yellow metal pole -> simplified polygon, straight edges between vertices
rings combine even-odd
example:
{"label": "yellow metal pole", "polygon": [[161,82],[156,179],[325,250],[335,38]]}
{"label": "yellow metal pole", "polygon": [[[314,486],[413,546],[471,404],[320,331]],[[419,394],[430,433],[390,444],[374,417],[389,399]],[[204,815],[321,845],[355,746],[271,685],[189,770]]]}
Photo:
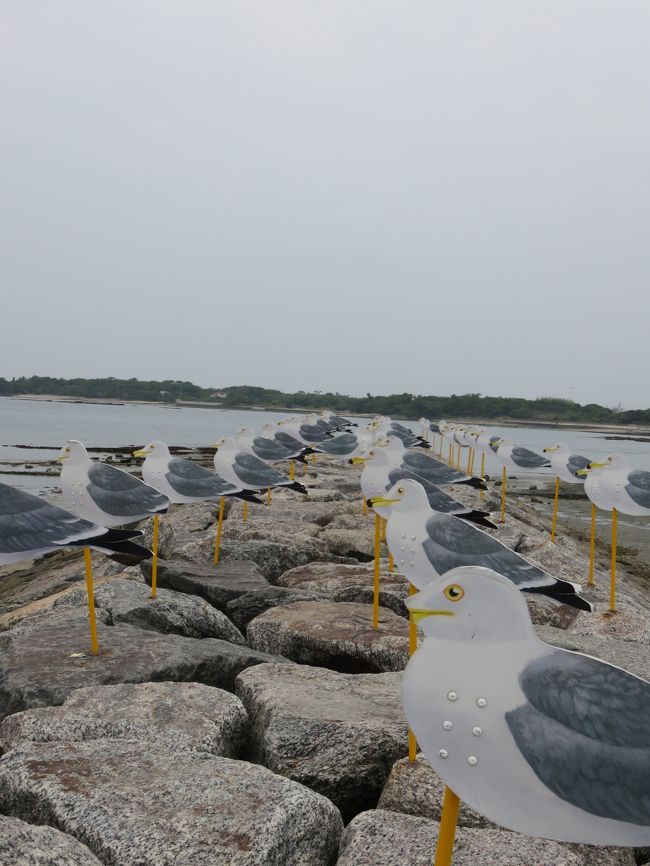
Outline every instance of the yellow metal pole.
{"label": "yellow metal pole", "polygon": [[446,786],[443,802],[434,866],[451,866],[452,860],[454,842],[458,818],[460,803],[459,798]]}
{"label": "yellow metal pole", "polygon": [[159,536],[159,516],[157,512],[153,516],[153,523],[152,544],[153,552],[152,563],[151,598],[155,600],[157,593],[157,576],[158,558]]}
{"label": "yellow metal pole", "polygon": [[[481,456],[481,479],[484,480],[485,470],[485,453],[483,452]],[[479,494],[480,500],[484,500],[484,490],[480,488]]]}
{"label": "yellow metal pole", "polygon": [[381,533],[381,523],[382,519],[376,512],[375,517],[375,535],[374,539],[375,553],[374,565],[373,588],[373,628],[378,631],[379,625],[379,611],[380,571],[380,555]]}
{"label": "yellow metal pole", "polygon": [[291,459],[290,464],[289,476],[291,480],[294,480],[295,474],[295,465],[293,459],[292,461]]}
{"label": "yellow metal pole", "polygon": [[596,520],[596,505],[592,503],[591,512],[591,522],[590,545],[590,557],[589,570],[588,585],[593,586],[594,584],[594,570],[595,548]]}
{"label": "yellow metal pole", "polygon": [[270,505],[272,504],[272,492],[271,488],[268,488],[267,493],[267,504]]}
{"label": "yellow metal pole", "polygon": [[612,509],[611,544],[611,566],[610,589],[610,609],[613,613],[616,609],[616,568],[617,546],[617,509]]}
{"label": "yellow metal pole", "polygon": [[213,562],[215,566],[218,565],[220,552],[220,548],[225,501],[221,496],[220,501],[216,533],[215,549],[214,554]]}
{"label": "yellow metal pole", "polygon": [[246,523],[248,519],[248,502],[244,500],[243,505],[243,513],[242,511],[243,522]]}
{"label": "yellow metal pole", "polygon": [[91,653],[96,656],[99,652],[95,611],[93,581],[91,554],[90,548],[86,547],[84,550],[84,555],[87,593],[91,642]]}
{"label": "yellow metal pole", "polygon": [[363,497],[362,498],[362,513],[363,515],[367,515],[367,504],[365,496]]}
{"label": "yellow metal pole", "polygon": [[462,448],[460,444],[458,446],[458,454],[456,464],[456,468],[460,470],[461,462],[461,456]]}
{"label": "yellow metal pole", "polygon": [[506,494],[507,480],[507,475],[506,468],[504,465],[502,472],[502,487],[501,504],[501,508],[500,523],[505,523]]}
{"label": "yellow metal pole", "polygon": [[392,553],[389,552],[388,569],[391,574],[394,570],[394,559]]}
{"label": "yellow metal pole", "polygon": [[556,476],[555,485],[554,501],[552,521],[551,534],[551,541],[555,543],[556,529],[558,510],[559,494],[560,484],[560,480],[559,476]]}
{"label": "yellow metal pole", "polygon": [[[417,651],[417,625],[411,614],[409,617],[409,658]],[[409,729],[408,736],[409,762],[414,762],[416,758],[417,748],[417,741],[411,729]],[[414,595],[417,591],[416,587],[409,583],[409,595]]]}
{"label": "yellow metal pole", "polygon": [[466,474],[471,474],[471,458],[472,454],[471,449],[471,447],[468,451],[467,459],[467,463]]}

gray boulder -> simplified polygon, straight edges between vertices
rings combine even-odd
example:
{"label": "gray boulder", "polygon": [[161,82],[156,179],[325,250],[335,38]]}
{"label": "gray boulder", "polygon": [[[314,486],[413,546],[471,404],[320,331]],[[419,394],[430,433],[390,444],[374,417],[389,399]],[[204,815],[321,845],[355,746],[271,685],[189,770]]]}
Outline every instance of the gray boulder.
{"label": "gray boulder", "polygon": [[68,835],[50,827],[34,825],[12,817],[0,816],[0,862],[5,866],[103,866],[87,847]]}
{"label": "gray boulder", "polygon": [[[418,753],[413,763],[407,758],[400,759],[393,765],[379,799],[378,808],[440,821],[445,784],[433,770],[422,753]],[[472,827],[495,827],[493,823],[461,802],[458,822],[459,826]]]}
{"label": "gray boulder", "polygon": [[78,689],[70,694],[61,706],[32,709],[9,716],[0,724],[0,749],[4,751],[17,747],[24,741],[42,742],[61,741],[75,742],[100,739],[136,739],[157,744],[172,751],[198,750],[227,757],[236,757],[241,753],[246,739],[248,716],[239,699],[226,691],[198,683],[184,683],[166,682],[96,686]]}
{"label": "gray boulder", "polygon": [[408,624],[406,620],[386,608],[379,608],[379,629],[373,629],[373,610],[371,605],[322,601],[298,602],[268,610],[248,624],[247,638],[251,647],[267,652],[279,653],[295,661],[348,673],[370,673],[404,670],[408,661]]}
{"label": "gray boulder", "polygon": [[[573,845],[525,836],[501,829],[458,827],[453,857],[453,866],[486,866],[494,864],[501,866],[597,866],[634,866],[634,857],[631,849],[612,849]],[[360,814],[347,826],[342,838],[337,866],[432,866],[437,842],[438,824],[428,819],[378,809]]]}
{"label": "gray boulder", "polygon": [[251,719],[251,758],[276,772],[310,787],[332,800],[347,820],[359,811],[374,806],[393,761],[408,752],[407,727],[401,706],[400,673],[350,675],[299,665],[269,665],[242,672],[237,679],[237,692]]}
{"label": "gray boulder", "polygon": [[231,601],[226,606],[226,612],[228,616],[240,629],[245,630],[249,622],[268,609],[297,601],[313,601],[318,600],[324,596],[316,592],[289,589],[278,586],[270,586],[257,591],[246,593]]}
{"label": "gray boulder", "polygon": [[[279,585],[289,588],[318,592],[335,600],[371,604],[373,600],[374,586],[374,564],[341,564],[316,562],[292,569],[282,575],[277,581]],[[408,616],[404,601],[408,594],[408,583],[404,577],[396,572],[389,573],[387,560],[381,560],[379,605],[389,608],[401,616]]]}
{"label": "gray boulder", "polygon": [[[95,594],[96,607],[108,612],[110,624],[125,623],[165,634],[172,633],[196,638],[213,637],[234,643],[245,644],[244,637],[227,616],[200,597],[162,588],[157,590],[156,599],[151,599],[151,589],[146,583],[116,578],[97,587]],[[85,589],[78,589],[59,598],[55,606],[84,606],[88,603]]]}
{"label": "gray boulder", "polygon": [[172,634],[164,635],[123,624],[110,627],[98,622],[99,656],[90,655],[87,617],[72,609],[53,611],[56,617],[43,619],[0,635],[0,718],[27,708],[61,704],[72,690],[85,686],[132,682],[169,681],[200,682],[233,691],[236,675],[250,665],[266,662],[286,662],[287,658],[280,658],[221,640],[188,638]]}
{"label": "gray boulder", "polygon": [[642,678],[650,680],[650,655],[647,644],[610,638],[605,639],[591,635],[580,635],[548,626],[536,627],[536,632],[541,639],[549,644],[600,658],[614,665],[622,668]]}
{"label": "gray boulder", "polygon": [[331,866],[343,825],[339,812],[327,799],[260,766],[199,752],[172,752],[155,744],[150,746],[139,741],[98,741],[75,743],[28,743],[0,758],[0,810],[25,820],[42,820],[56,825],[86,845],[107,866]]}
{"label": "gray boulder", "polygon": [[[157,584],[159,588],[166,588],[202,597],[213,606],[224,612],[228,602],[245,593],[268,587],[268,582],[263,576],[253,561],[220,562],[217,567],[211,564],[200,564],[175,561],[158,563]],[[141,566],[147,584],[151,585],[151,561],[144,561]]]}

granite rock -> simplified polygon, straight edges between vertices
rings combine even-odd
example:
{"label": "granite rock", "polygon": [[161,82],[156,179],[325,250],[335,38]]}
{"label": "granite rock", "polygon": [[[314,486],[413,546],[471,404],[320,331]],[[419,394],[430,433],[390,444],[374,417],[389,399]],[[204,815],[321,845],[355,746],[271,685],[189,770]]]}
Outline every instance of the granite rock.
{"label": "granite rock", "polygon": [[251,758],[276,772],[308,786],[331,799],[347,820],[360,810],[374,806],[393,761],[408,752],[407,727],[401,704],[401,675],[397,673],[369,674],[342,674],[324,669],[295,665],[276,665],[268,664],[241,673],[237,679],[236,690],[251,719]]}
{"label": "granite rock", "polygon": [[72,837],[54,828],[27,823],[16,818],[0,816],[0,863],[4,866],[103,866],[87,847]]}
{"label": "granite rock", "polygon": [[[263,576],[253,561],[220,562],[217,567],[211,564],[200,564],[175,561],[173,562],[159,562],[157,576],[157,586],[199,596],[224,613],[227,603],[245,593],[258,590],[269,586],[268,582]],[[151,561],[144,561],[141,567],[147,584],[151,584]]]}
{"label": "granite rock", "polygon": [[199,752],[171,752],[155,744],[150,746],[139,741],[100,740],[77,743],[27,743],[0,758],[0,811],[27,820],[42,820],[56,825],[89,847],[105,866],[331,866],[342,828],[341,816],[329,800],[300,785],[256,765]]}
{"label": "granite rock", "polygon": [[17,747],[24,741],[43,742],[61,741],[74,742],[101,739],[135,739],[157,744],[173,752],[190,750],[203,751],[227,757],[236,757],[241,753],[246,740],[248,720],[247,713],[238,698],[223,690],[198,683],[158,682],[152,683],[105,685],[77,689],[70,694],[61,706],[35,708],[8,716],[0,725],[0,748],[4,751]]}

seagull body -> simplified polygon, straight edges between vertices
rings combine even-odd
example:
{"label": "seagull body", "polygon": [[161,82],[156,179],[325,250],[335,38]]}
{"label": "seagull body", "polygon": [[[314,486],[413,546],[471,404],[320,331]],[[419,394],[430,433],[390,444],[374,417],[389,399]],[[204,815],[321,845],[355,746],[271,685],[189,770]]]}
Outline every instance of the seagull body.
{"label": "seagull body", "polygon": [[356,457],[365,455],[369,450],[371,446],[371,440],[367,437],[348,432],[339,434],[332,438],[319,444],[316,449],[319,452],[333,458],[344,459],[349,460]]}
{"label": "seagull body", "polygon": [[613,500],[602,486],[603,474],[603,467],[598,466],[579,471],[584,474],[585,481],[584,486],[585,492],[590,501],[599,509],[607,511],[611,511],[614,507]]}
{"label": "seagull body", "polygon": [[413,472],[435,485],[460,483],[485,489],[486,485],[482,480],[466,474],[428,455],[405,449],[401,441],[393,436],[389,436],[389,443],[385,449],[394,465],[399,468]]}
{"label": "seagull body", "polygon": [[287,449],[303,456],[313,452],[313,449],[297,438],[288,433],[281,428],[269,422],[263,426],[262,431],[265,437],[270,439]]}
{"label": "seagull body", "polygon": [[[620,454],[612,454],[603,463],[591,464],[596,470],[601,467],[601,473],[599,479],[600,487],[605,497],[617,511],[628,515],[650,517],[650,472],[646,470],[635,470],[624,456]],[[591,477],[594,470],[590,470],[587,478]]]}
{"label": "seagull body", "polygon": [[123,470],[105,463],[92,462],[83,444],[75,440],[70,440],[63,447],[57,459],[62,465],[60,480],[62,491],[67,504],[74,513],[85,519],[107,527],[113,527],[140,521],[156,513],[163,513],[169,508],[170,500],[156,489]]}
{"label": "seagull body", "polygon": [[551,464],[550,461],[541,455],[529,449],[514,444],[511,440],[502,438],[498,442],[496,453],[497,458],[508,468],[515,471],[534,471],[544,468],[550,468]]}
{"label": "seagull body", "polygon": [[599,659],[547,645],[536,637],[524,600],[504,577],[488,569],[463,567],[451,570],[405,603],[426,637],[411,659],[403,676],[402,695],[406,718],[432,768],[461,800],[490,820],[513,831],[564,842],[639,847],[650,844],[650,727],[650,683]]}
{"label": "seagull body", "polygon": [[551,467],[557,477],[566,482],[571,484],[584,483],[584,476],[576,474],[581,470],[586,469],[590,462],[588,458],[572,453],[567,444],[559,444],[554,446],[548,447],[543,449],[545,453],[550,453],[550,457]]}
{"label": "seagull body", "polygon": [[386,493],[369,501],[370,506],[390,506],[386,532],[387,544],[401,573],[418,589],[422,589],[452,568],[478,565],[492,569],[505,577],[519,588],[543,594],[557,601],[586,610],[591,610],[591,605],[576,594],[580,586],[571,582],[556,578],[529,562],[483,530],[452,515],[436,512],[430,508],[425,491],[419,483],[411,478],[397,483]]}
{"label": "seagull body", "polygon": [[253,454],[240,450],[234,439],[225,436],[215,445],[217,449],[214,456],[215,471],[227,481],[245,490],[257,492],[280,487],[286,487],[300,493],[307,494],[306,488],[298,482],[292,480],[286,475],[280,472]]}
{"label": "seagull body", "polygon": [[181,504],[205,501],[214,501],[220,498],[229,496],[259,502],[240,486],[231,483],[219,475],[185,458],[172,456],[167,445],[160,441],[153,441],[143,448],[135,452],[135,456],[142,456],[146,458],[142,468],[142,475],[145,482],[158,490],[176,504]]}
{"label": "seagull body", "polygon": [[[488,512],[477,511],[459,502],[438,487],[412,472],[394,466],[383,448],[376,448],[371,451],[368,458],[353,458],[350,462],[363,461],[364,467],[360,481],[362,491],[366,500],[382,496],[397,482],[409,478],[418,482],[423,488],[426,494],[429,507],[435,511],[454,515],[489,527],[496,528],[488,519]],[[378,506],[374,509],[385,519],[390,518],[390,508]]]}
{"label": "seagull body", "polygon": [[297,422],[292,419],[280,422],[284,431],[299,441],[303,446],[308,446],[315,447],[321,442],[331,438],[331,433],[326,432],[315,424],[301,423]]}
{"label": "seagull body", "polygon": [[0,566],[42,556],[50,552],[70,547],[91,547],[109,555],[125,553],[143,558],[152,556],[147,549],[130,540],[142,536],[142,532],[134,530],[121,530],[109,529],[78,517],[63,509],[50,504],[40,498],[0,482]]}

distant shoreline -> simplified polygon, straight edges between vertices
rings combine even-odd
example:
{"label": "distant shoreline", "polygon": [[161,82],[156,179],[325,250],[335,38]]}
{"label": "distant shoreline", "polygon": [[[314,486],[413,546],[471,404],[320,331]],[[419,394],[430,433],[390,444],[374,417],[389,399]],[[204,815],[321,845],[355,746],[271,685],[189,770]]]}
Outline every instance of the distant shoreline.
{"label": "distant shoreline", "polygon": [[[309,408],[274,406],[258,406],[228,405],[198,401],[186,401],[178,400],[174,402],[97,398],[72,397],[56,395],[26,394],[22,395],[5,395],[7,399],[27,401],[68,403],[98,405],[142,405],[181,409],[186,408],[219,409],[226,411],[242,411],[296,414],[309,414],[317,410]],[[621,425],[586,423],[559,421],[530,420],[507,418],[490,419],[447,416],[450,422],[486,426],[523,427],[566,430],[574,430],[619,436],[631,439],[635,437],[650,437],[650,427],[633,425]],[[374,417],[374,413],[346,412],[355,417]],[[418,419],[396,414],[395,419],[406,420],[417,423]]]}

